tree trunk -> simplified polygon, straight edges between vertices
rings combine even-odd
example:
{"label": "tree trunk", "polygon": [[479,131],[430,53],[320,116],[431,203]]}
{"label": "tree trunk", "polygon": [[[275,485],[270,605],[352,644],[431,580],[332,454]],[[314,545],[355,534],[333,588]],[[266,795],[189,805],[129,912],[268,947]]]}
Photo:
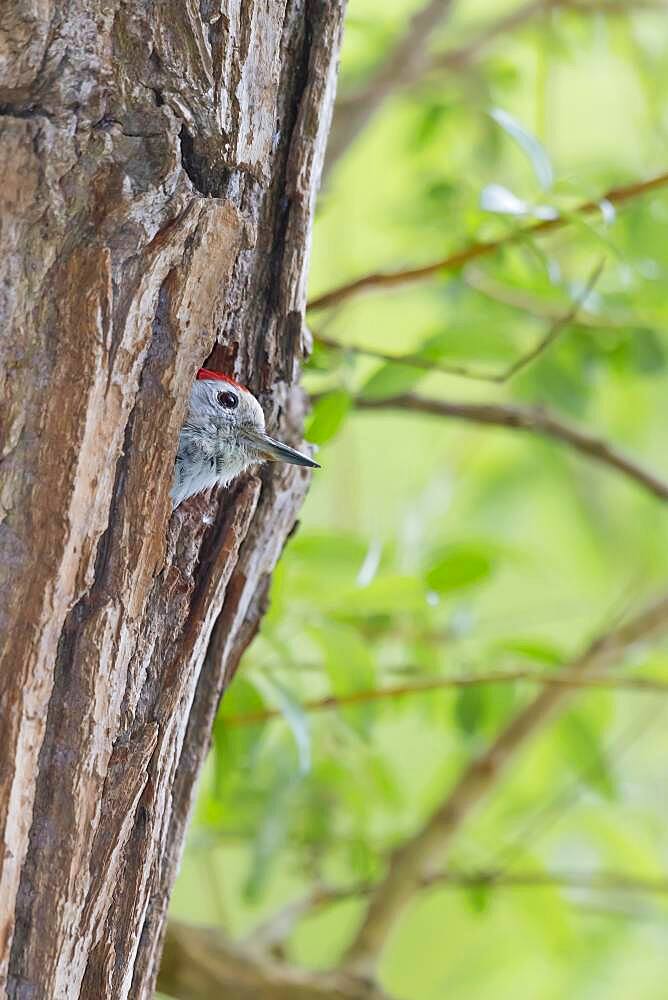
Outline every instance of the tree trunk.
{"label": "tree trunk", "polygon": [[206,359],[242,378],[261,399],[271,431],[298,443],[304,405],[296,381],[306,346],[302,326],[309,233],[333,98],[344,0],[121,0],[4,0],[0,41],[2,410],[0,416],[0,726],[0,984],[11,1000],[151,997],[168,899],[177,868],[197,774],[206,753],[217,703],[262,615],[271,571],[294,524],[308,481],[304,470],[277,466],[241,480],[215,497],[191,500],[170,517],[169,492],[178,433],[195,370]]}

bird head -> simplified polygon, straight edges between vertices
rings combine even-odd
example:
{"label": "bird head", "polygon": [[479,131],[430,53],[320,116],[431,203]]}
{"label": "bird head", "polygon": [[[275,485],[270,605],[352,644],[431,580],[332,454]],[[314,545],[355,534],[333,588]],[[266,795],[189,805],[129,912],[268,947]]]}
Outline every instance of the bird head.
{"label": "bird head", "polygon": [[318,464],[308,457],[289,446],[270,437],[266,432],[264,415],[259,403],[248,389],[227,375],[206,369],[199,369],[192,391],[190,409],[205,415],[222,448],[242,453],[248,464],[266,461],[287,463],[312,468],[319,468]]}
{"label": "bird head", "polygon": [[283,462],[311,468],[319,468],[316,462],[287,445],[272,438],[266,432],[264,415],[259,403],[248,389],[225,374],[201,368],[191,391],[187,416],[180,433],[171,494],[174,509],[186,498],[210,489],[217,485],[226,485],[252,465],[264,461]]}

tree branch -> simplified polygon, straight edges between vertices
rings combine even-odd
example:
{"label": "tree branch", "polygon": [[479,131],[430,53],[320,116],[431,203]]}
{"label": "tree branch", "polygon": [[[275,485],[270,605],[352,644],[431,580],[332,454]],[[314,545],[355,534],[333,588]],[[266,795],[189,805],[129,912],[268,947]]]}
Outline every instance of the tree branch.
{"label": "tree branch", "polygon": [[[367,974],[373,969],[388,935],[424,875],[442,861],[447,849],[474,809],[496,788],[511,760],[564,704],[568,690],[554,686],[545,689],[507,725],[484,753],[469,763],[444,801],[415,836],[399,846],[391,855],[385,877],[373,891],[367,913],[346,954],[346,967]],[[605,668],[620,658],[638,641],[647,641],[668,630],[668,593],[627,622],[600,636],[569,665],[569,673],[584,673]]]}
{"label": "tree branch", "polygon": [[428,65],[427,50],[430,38],[435,30],[450,13],[453,0],[431,0],[410,19],[407,30],[361,92],[349,100],[340,100],[336,105],[328,144],[325,171],[325,176],[343,155],[390,95],[420,79]]}
{"label": "tree branch", "polygon": [[551,887],[583,890],[620,892],[663,895],[668,894],[668,877],[642,877],[613,871],[589,872],[572,872],[510,871],[490,869],[466,872],[462,871],[448,870],[423,877],[420,881],[421,887],[427,887],[443,885],[458,888],[490,887],[529,888]]}
{"label": "tree branch", "polygon": [[303,896],[290,902],[253,929],[248,939],[248,944],[254,948],[259,948],[271,953],[280,951],[298,923],[306,916],[331,904],[368,892],[369,885],[339,888],[316,884]]}
{"label": "tree branch", "polygon": [[563,5],[566,9],[582,13],[600,13],[614,15],[645,11],[665,11],[668,5],[667,0],[563,0]]}
{"label": "tree branch", "polygon": [[[668,893],[668,878],[664,875],[650,877],[615,871],[512,871],[501,867],[468,870],[448,869],[421,875],[418,885],[421,889],[444,885],[459,888],[470,888],[479,886],[537,888],[548,886],[601,891],[620,891],[662,895]],[[374,891],[374,884],[363,882],[338,888],[326,886],[317,886],[302,898],[287,905],[284,912],[291,914],[297,913],[299,919],[323,907],[353,898],[368,895]],[[275,930],[273,917],[265,926]],[[289,932],[294,929],[295,921],[290,919]],[[252,935],[255,942],[257,931]],[[272,935],[271,944],[276,940]]]}
{"label": "tree branch", "polygon": [[367,84],[347,99],[340,99],[336,106],[327,154],[326,173],[331,170],[382,107],[386,100],[399,91],[419,82],[432,71],[461,71],[478,59],[494,41],[534,19],[558,9],[567,9],[585,15],[600,13],[615,15],[635,9],[664,9],[663,0],[530,0],[482,28],[474,38],[460,46],[429,57],[427,51],[431,36],[450,12],[453,0],[432,0],[410,22],[405,34]]}
{"label": "tree branch", "polygon": [[157,986],[159,990],[182,1000],[219,1000],[222,996],[237,1000],[392,1000],[370,981],[341,972],[323,973],[307,971],[269,959],[257,950],[244,947],[230,941],[217,929],[193,926],[171,920],[167,929]]}
{"label": "tree branch", "polygon": [[[668,694],[668,682],[653,678],[594,676],[584,677],[566,672],[555,675],[528,669],[518,669],[504,672],[491,672],[453,677],[439,677],[416,682],[362,690],[339,696],[331,695],[305,701],[301,706],[301,710],[307,712],[331,711],[355,705],[395,699],[442,690],[454,690],[471,687],[510,684],[521,682],[548,687],[579,689],[603,689],[645,693]],[[267,707],[253,712],[223,717],[226,726],[235,727],[257,724],[284,717],[280,709]]]}
{"label": "tree branch", "polygon": [[344,352],[348,351],[387,362],[401,364],[433,372],[438,372],[450,375],[489,382],[496,381],[496,376],[485,373],[477,373],[466,366],[430,360],[416,354],[395,355],[359,345],[348,345],[335,340],[320,333],[313,333],[314,341],[327,348]]}
{"label": "tree branch", "polygon": [[530,0],[482,28],[479,34],[463,45],[435,55],[429,65],[429,70],[460,70],[468,66],[484,53],[488,46],[498,38],[515,30],[534,18],[546,14],[552,9],[564,6],[564,0]]}
{"label": "tree branch", "polygon": [[548,330],[531,349],[499,372],[482,372],[464,365],[455,365],[427,359],[418,354],[392,355],[359,346],[348,346],[323,335],[314,334],[314,339],[323,346],[331,349],[346,350],[383,360],[390,363],[398,363],[434,372],[439,372],[469,379],[497,384],[503,384],[509,381],[546,351],[564,330],[577,316],[581,307],[588,297],[602,272],[605,261],[601,261],[590,277],[582,290],[575,298],[565,314],[558,314],[554,317]]}
{"label": "tree branch", "polygon": [[505,369],[493,377],[493,381],[500,384],[510,381],[513,377],[526,368],[549,348],[571,322],[575,319],[582,304],[586,301],[599,278],[604,265],[603,259],[594,270],[582,290],[574,299],[567,312],[555,320],[541,339],[537,342],[535,346],[512,363]]}
{"label": "tree branch", "polygon": [[429,70],[461,70],[469,66],[484,54],[489,45],[502,36],[524,26],[527,22],[558,9],[570,11],[584,15],[600,14],[611,15],[625,14],[635,10],[666,10],[666,0],[530,0],[481,29],[480,33],[463,45],[435,55],[429,65]]}
{"label": "tree branch", "polygon": [[490,426],[502,427],[516,431],[532,433],[549,438],[572,448],[581,454],[613,469],[632,480],[663,501],[668,501],[668,482],[623,453],[603,439],[562,420],[543,408],[520,407],[512,404],[455,402],[431,399],[409,394],[377,400],[360,398],[355,399],[355,408],[364,410],[387,409],[408,410]]}
{"label": "tree branch", "polygon": [[[496,280],[482,269],[471,266],[464,271],[463,280],[470,289],[497,303],[519,311],[541,321],[552,322],[559,320],[562,314],[562,307],[560,303],[549,300],[520,288],[510,286]],[[586,303],[582,303],[577,316],[577,326],[597,330],[626,329],[630,327],[653,327],[656,323],[650,319],[628,313],[601,314],[587,310]]]}
{"label": "tree branch", "polygon": [[517,230],[494,240],[475,242],[455,253],[419,267],[390,272],[375,272],[341,285],[313,299],[307,306],[311,309],[323,309],[339,304],[367,290],[393,288],[428,278],[440,272],[455,272],[470,262],[492,254],[503,247],[562,228],[570,222],[572,215],[589,215],[600,210],[601,200],[619,206],[660,189],[668,185],[668,171],[647,180],[612,188],[595,200],[586,201],[567,216],[561,215],[554,219],[544,220]]}
{"label": "tree branch", "polygon": [[[668,895],[668,876],[640,876],[624,872],[612,871],[514,871],[496,867],[471,870],[448,869],[423,875],[415,888],[424,889],[439,887],[460,889],[479,888],[542,888],[549,887],[587,891],[656,895]],[[292,901],[254,929],[249,938],[249,947],[268,950],[283,947],[299,922],[306,917],[336,903],[370,895],[374,890],[374,884],[363,882],[341,887],[316,885],[302,897]]]}

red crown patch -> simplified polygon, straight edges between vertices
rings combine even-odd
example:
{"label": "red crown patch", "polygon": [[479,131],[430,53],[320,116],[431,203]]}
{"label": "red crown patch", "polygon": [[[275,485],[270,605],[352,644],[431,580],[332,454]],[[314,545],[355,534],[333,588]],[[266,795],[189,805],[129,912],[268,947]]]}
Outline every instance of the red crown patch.
{"label": "red crown patch", "polygon": [[196,380],[217,380],[226,382],[233,385],[242,390],[248,392],[249,390],[231,377],[223,373],[203,368],[198,370]]}

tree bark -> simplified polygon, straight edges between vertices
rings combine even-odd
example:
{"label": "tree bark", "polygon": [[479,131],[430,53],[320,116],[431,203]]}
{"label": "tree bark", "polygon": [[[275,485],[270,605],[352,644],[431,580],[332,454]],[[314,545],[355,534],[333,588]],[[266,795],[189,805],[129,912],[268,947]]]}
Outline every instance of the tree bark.
{"label": "tree bark", "polygon": [[167,903],[178,863],[197,775],[209,745],[211,724],[220,698],[261,618],[272,569],[293,526],[308,482],[305,471],[279,466],[242,479],[215,497],[191,500],[170,517],[169,492],[178,433],[195,370],[205,359],[235,374],[261,398],[271,431],[297,443],[304,413],[297,372],[307,348],[302,325],[310,228],[332,106],[344,0],[113,0],[4,0],[0,44],[0,218],[2,241],[0,294],[2,407],[0,419],[0,992],[13,1000],[149,997],[153,992]]}

